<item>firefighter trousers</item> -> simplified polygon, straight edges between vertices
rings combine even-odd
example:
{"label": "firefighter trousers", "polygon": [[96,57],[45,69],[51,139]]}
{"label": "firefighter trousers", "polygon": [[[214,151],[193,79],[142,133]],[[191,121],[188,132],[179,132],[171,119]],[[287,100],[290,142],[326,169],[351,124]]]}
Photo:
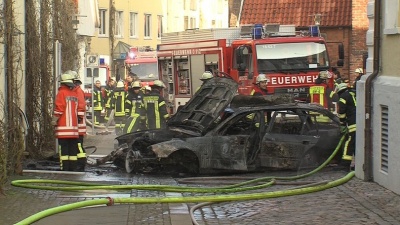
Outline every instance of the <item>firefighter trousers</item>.
{"label": "firefighter trousers", "polygon": [[114,116],[115,128],[115,133],[118,135],[122,135],[123,133],[123,129],[124,131],[126,117],[124,116]]}
{"label": "firefighter trousers", "polygon": [[141,126],[140,121],[140,117],[138,113],[137,115],[131,116],[128,118],[125,124],[123,131],[124,134],[134,132],[140,130]]}
{"label": "firefighter trousers", "polygon": [[92,121],[94,121],[94,125],[98,125],[100,124],[101,116],[101,110],[94,110],[94,118],[93,116],[94,120]]}
{"label": "firefighter trousers", "polygon": [[78,143],[78,138],[59,138],[58,140],[58,144],[60,159],[60,169],[63,171],[76,171],[77,167],[77,163]]}
{"label": "firefighter trousers", "polygon": [[344,146],[342,159],[345,160],[352,161],[353,157],[354,154],[355,156],[355,152],[356,136],[356,132],[355,130],[353,131],[349,131],[347,140],[345,141]]}
{"label": "firefighter trousers", "polygon": [[83,146],[84,135],[80,135],[78,141],[77,146],[78,144],[77,161],[77,171],[85,171],[86,159],[87,159],[86,154],[86,152]]}

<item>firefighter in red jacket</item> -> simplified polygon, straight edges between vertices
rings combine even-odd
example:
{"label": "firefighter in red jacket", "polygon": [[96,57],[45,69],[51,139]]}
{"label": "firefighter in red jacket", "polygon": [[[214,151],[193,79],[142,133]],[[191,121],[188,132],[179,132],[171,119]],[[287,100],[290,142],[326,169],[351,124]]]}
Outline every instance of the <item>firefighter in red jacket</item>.
{"label": "firefighter in red jacket", "polygon": [[77,170],[79,171],[83,171],[85,170],[86,160],[86,152],[83,146],[83,141],[87,131],[86,128],[85,113],[86,115],[86,103],[84,95],[84,91],[82,90],[80,86],[82,83],[78,74],[74,71],[69,71],[70,74],[74,77],[73,80],[75,86],[74,90],[77,94],[78,100],[78,128],[79,136],[78,143],[77,164]]}
{"label": "firefighter in red jacket", "polygon": [[52,121],[52,124],[55,125],[56,138],[58,138],[59,149],[60,159],[60,166],[61,170],[66,171],[75,171],[77,168],[77,164],[78,140],[79,136],[78,129],[78,99],[76,91],[74,91],[75,86],[73,82],[73,77],[70,73],[65,73],[61,75],[60,86],[55,100],[54,113]]}
{"label": "firefighter in red jacket", "polygon": [[268,79],[265,74],[259,74],[256,79],[256,83],[253,88],[252,93],[251,91],[250,95],[259,96],[267,95],[269,94],[267,90],[267,85]]}

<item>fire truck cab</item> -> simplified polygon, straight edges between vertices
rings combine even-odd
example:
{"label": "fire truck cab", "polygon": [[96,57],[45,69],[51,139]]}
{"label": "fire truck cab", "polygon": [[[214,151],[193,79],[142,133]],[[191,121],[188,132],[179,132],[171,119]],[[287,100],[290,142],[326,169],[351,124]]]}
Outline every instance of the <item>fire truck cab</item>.
{"label": "fire truck cab", "polygon": [[154,80],[158,79],[157,55],[156,51],[148,47],[131,47],[124,62],[125,64],[126,71],[125,78],[128,73],[133,73],[137,75],[139,80],[141,81],[144,86],[151,84]]}
{"label": "fire truck cab", "polygon": [[[331,71],[331,65],[325,40],[320,34],[318,26],[311,26],[308,31],[297,32],[294,25],[267,25],[255,24],[238,28],[195,30],[190,30],[182,32],[163,34],[160,45],[158,45],[158,57],[160,78],[168,85],[166,97],[176,110],[178,106],[186,103],[201,84],[200,77],[204,71],[210,71],[217,75],[218,71],[226,72],[239,83],[238,94],[250,95],[256,79],[259,74],[265,74],[268,79],[268,92],[272,94],[287,93],[292,93],[297,100],[309,101],[310,87],[315,86],[315,82],[321,71]],[[339,57],[338,66],[342,66],[344,56],[343,45],[339,45]],[[325,86],[334,89],[334,78],[330,76],[325,81]]]}

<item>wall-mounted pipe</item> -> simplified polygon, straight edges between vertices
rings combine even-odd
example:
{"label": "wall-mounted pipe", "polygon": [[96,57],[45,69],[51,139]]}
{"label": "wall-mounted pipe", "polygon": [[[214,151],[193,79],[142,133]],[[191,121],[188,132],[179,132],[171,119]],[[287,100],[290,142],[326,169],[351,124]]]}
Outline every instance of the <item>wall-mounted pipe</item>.
{"label": "wall-mounted pipe", "polygon": [[375,0],[374,7],[374,31],[373,64],[373,72],[367,78],[365,84],[365,118],[364,141],[365,148],[364,155],[364,168],[363,166],[364,174],[364,181],[373,181],[373,164],[372,131],[372,119],[371,121],[372,113],[372,88],[373,80],[377,77],[379,73],[380,59],[380,50],[381,28],[381,0]]}

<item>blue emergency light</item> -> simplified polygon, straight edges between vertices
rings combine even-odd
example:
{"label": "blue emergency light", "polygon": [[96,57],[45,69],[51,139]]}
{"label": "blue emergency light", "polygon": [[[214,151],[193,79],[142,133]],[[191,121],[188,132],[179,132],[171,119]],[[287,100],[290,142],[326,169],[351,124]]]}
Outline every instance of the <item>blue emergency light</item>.
{"label": "blue emergency light", "polygon": [[260,39],[262,38],[263,30],[263,25],[261,24],[255,24],[253,30],[252,35],[253,39]]}
{"label": "blue emergency light", "polygon": [[320,35],[319,26],[317,25],[312,25],[310,26],[309,27],[309,31],[311,36],[314,37],[319,37]]}

